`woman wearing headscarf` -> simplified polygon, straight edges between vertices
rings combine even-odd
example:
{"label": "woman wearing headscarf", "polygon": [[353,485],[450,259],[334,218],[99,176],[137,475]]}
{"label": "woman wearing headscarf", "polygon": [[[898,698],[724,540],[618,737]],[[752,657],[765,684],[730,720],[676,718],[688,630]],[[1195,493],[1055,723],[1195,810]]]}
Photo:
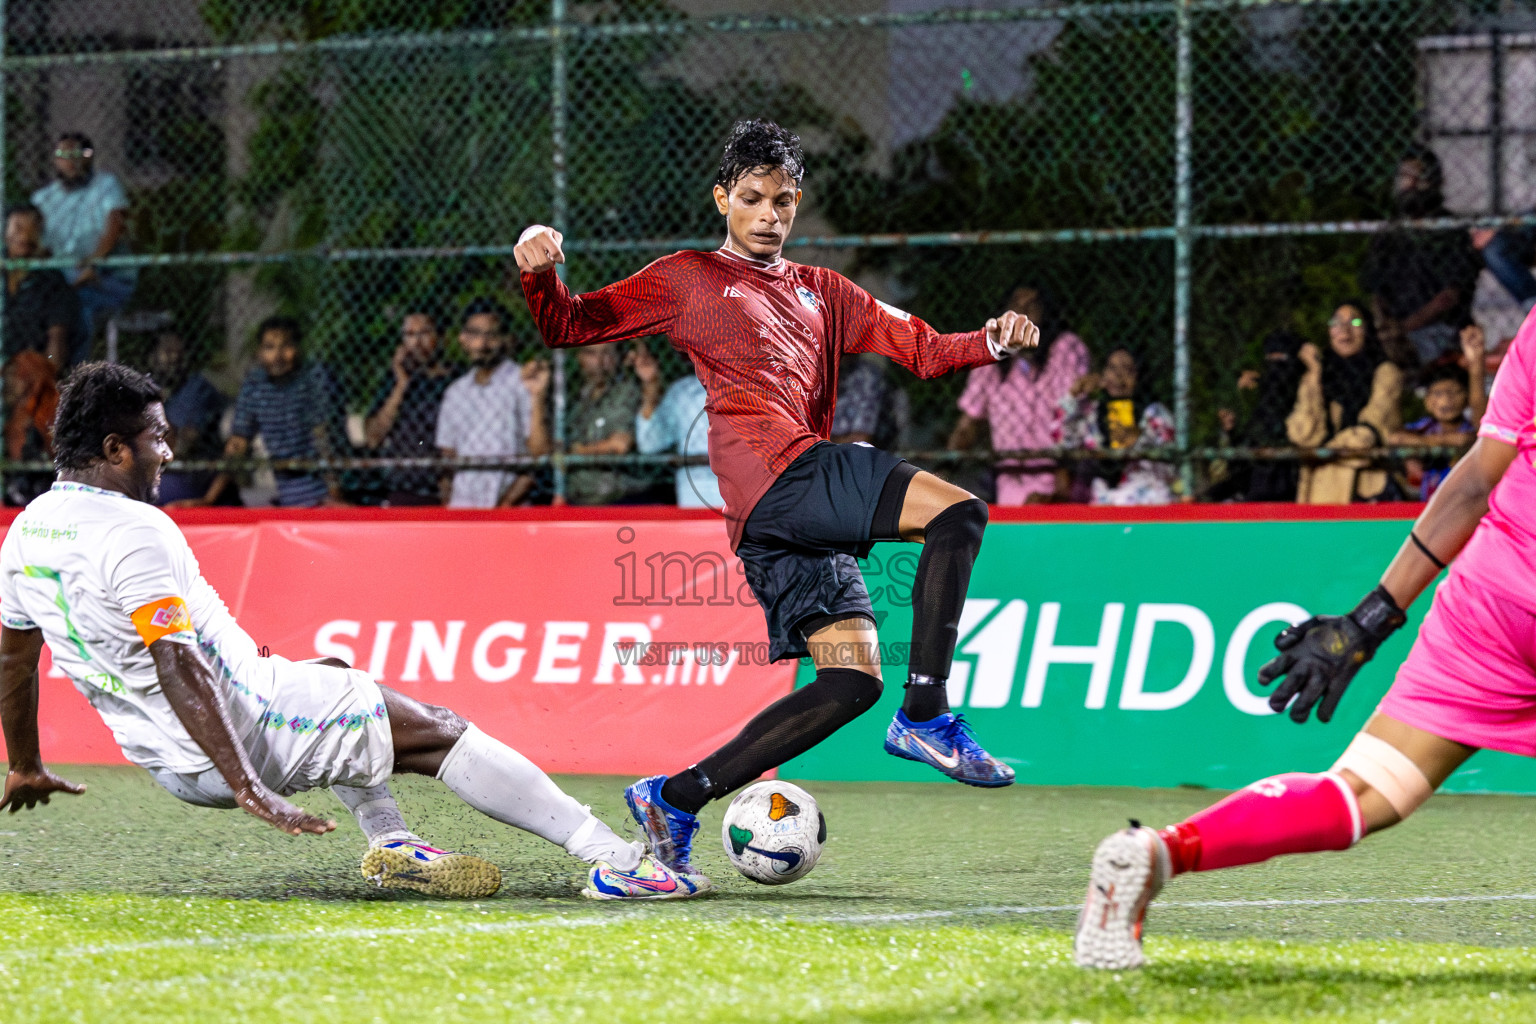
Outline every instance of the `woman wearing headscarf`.
{"label": "woman wearing headscarf", "polygon": [[[1262,369],[1243,369],[1237,380],[1237,390],[1254,392],[1246,419],[1239,428],[1237,412],[1222,408],[1222,443],[1258,448],[1289,446],[1286,421],[1294,406],[1304,368],[1298,357],[1304,341],[1290,330],[1278,329],[1264,337]],[[1201,498],[1207,501],[1293,502],[1297,496],[1298,466],[1293,460],[1237,461],[1231,462]]]}
{"label": "woman wearing headscarf", "polygon": [[[1140,387],[1140,366],[1128,348],[1118,347],[1107,353],[1101,373],[1082,376],[1061,403],[1062,417],[1056,438],[1062,446],[1095,451],[1118,451],[1168,447],[1175,441],[1174,416],[1162,403],[1145,398]],[[1173,502],[1174,465],[1148,460],[1108,461],[1083,460],[1079,462],[1068,493],[1069,500],[1101,505],[1159,505]]]}
{"label": "woman wearing headscarf", "polygon": [[[1321,352],[1311,343],[1303,345],[1297,356],[1305,369],[1298,389],[1296,403],[1285,424],[1290,441],[1299,447],[1366,448],[1378,446],[1401,425],[1402,371],[1387,359],[1365,304],[1352,301],[1338,307],[1329,323],[1329,347]],[[1387,488],[1388,474],[1363,459],[1341,459],[1325,465],[1301,468],[1296,501],[1306,504],[1346,504],[1354,500],[1373,500]]]}

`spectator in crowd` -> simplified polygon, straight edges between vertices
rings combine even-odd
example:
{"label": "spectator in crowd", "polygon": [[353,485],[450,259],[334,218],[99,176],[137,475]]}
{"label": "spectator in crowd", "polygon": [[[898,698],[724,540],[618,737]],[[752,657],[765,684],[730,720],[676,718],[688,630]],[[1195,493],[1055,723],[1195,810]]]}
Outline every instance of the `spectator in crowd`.
{"label": "spectator in crowd", "polygon": [[[1272,331],[1263,341],[1263,368],[1242,370],[1236,383],[1239,392],[1254,392],[1250,413],[1239,427],[1237,411],[1225,408],[1218,411],[1223,443],[1246,447],[1288,447],[1290,443],[1286,428],[1287,417],[1295,405],[1297,392],[1304,368],[1297,357],[1303,340],[1290,330]],[[1226,475],[1211,486],[1203,497],[1211,501],[1293,502],[1297,496],[1298,464],[1291,460],[1252,461],[1241,460],[1230,464]]]}
{"label": "spectator in crowd", "polygon": [[[78,298],[61,271],[50,269],[26,270],[8,270],[4,314],[4,356],[9,358],[26,351],[42,353],[58,373],[69,365],[73,339],[80,330],[80,310]],[[32,204],[17,204],[7,211],[5,227],[5,245],[7,256],[15,260],[41,256],[44,223],[41,212]]]}
{"label": "spectator in crowd", "polygon": [[[709,425],[705,410],[706,390],[690,367],[690,372],[672,383],[663,394],[659,362],[642,339],[637,342],[629,360],[641,388],[641,405],[635,419],[635,443],[639,452],[647,455],[674,452],[687,456],[706,456]],[[676,502],[679,507],[721,509],[723,504],[718,481],[708,465],[680,466],[675,474]]]}
{"label": "spectator in crowd", "polygon": [[[1288,438],[1298,447],[1369,448],[1383,444],[1400,426],[1401,369],[1388,360],[1364,303],[1352,301],[1337,307],[1329,323],[1329,347],[1322,353],[1311,343],[1304,344],[1297,354],[1305,370],[1298,388],[1297,401],[1287,421]],[[1371,500],[1381,498],[1388,487],[1388,473],[1371,467],[1368,460],[1348,458],[1300,470],[1297,501],[1304,504],[1346,504],[1354,500]]]}
{"label": "spectator in crowd", "polygon": [[1523,225],[1504,229],[1472,228],[1469,233],[1473,247],[1481,253],[1484,264],[1503,288],[1526,314],[1536,307],[1536,277],[1531,270],[1531,264],[1536,261],[1536,226]]}
{"label": "spectator in crowd", "polygon": [[[1398,362],[1428,364],[1444,353],[1456,351],[1459,330],[1471,322],[1470,310],[1481,262],[1465,230],[1415,231],[1397,227],[1373,236],[1361,275],[1361,283],[1371,297],[1371,312],[1376,319],[1386,351]],[[1405,219],[1449,217],[1443,200],[1441,163],[1431,149],[1415,146],[1408,151],[1398,165],[1394,186],[1395,216]]]}
{"label": "spectator in crowd", "polygon": [[837,443],[863,442],[888,450],[898,447],[909,412],[906,392],[893,384],[885,372],[882,357],[874,354],[844,354],[840,362],[836,401],[830,439]]}
{"label": "spectator in crowd", "polygon": [[[219,435],[220,422],[228,403],[227,399],[200,370],[194,369],[185,339],[173,329],[159,332],[149,360],[149,373],[163,391],[165,413],[171,432],[167,440],[176,460],[211,460],[219,457],[224,447]],[[211,471],[179,471],[174,461],[163,474],[160,489],[160,504],[166,505],[200,497],[208,493],[217,474]],[[223,504],[239,505],[238,487],[231,483],[221,489],[218,499]]]}
{"label": "spectator in crowd", "polygon": [[[59,398],[55,365],[41,352],[29,349],[17,353],[6,360],[3,372],[3,399],[6,412],[3,431],[6,458],[18,461],[48,461],[52,454],[52,426]],[[15,506],[24,506],[51,487],[53,472],[9,472],[5,477],[5,503]]]}
{"label": "spectator in crowd", "polygon": [[[363,425],[366,446],[380,456],[394,458],[428,458],[438,456],[437,428],[444,395],[459,371],[443,358],[440,314],[418,307],[402,317],[401,340],[393,353],[390,376],[382,383]],[[384,472],[384,504],[392,506],[416,506],[441,504],[443,500],[442,475],[435,470],[393,469]]]}
{"label": "spectator in crowd", "polygon": [[[1388,444],[1407,447],[1422,446],[1471,446],[1488,402],[1483,380],[1485,340],[1480,326],[1473,325],[1463,330],[1461,337],[1466,368],[1447,357],[1426,368],[1420,377],[1426,416],[1409,423],[1386,439]],[[1427,502],[1449,472],[1454,460],[1443,455],[1428,459],[1410,458],[1405,461],[1405,476],[1411,493]]]}
{"label": "spectator in crowd", "polygon": [[[1121,451],[1171,446],[1175,437],[1173,416],[1161,402],[1144,400],[1139,393],[1139,366],[1129,350],[1121,346],[1107,354],[1101,374],[1089,373],[1078,379],[1061,403],[1062,416],[1056,441],[1062,446],[1097,451]],[[1083,461],[1073,475],[1069,499],[1099,505],[1161,505],[1174,501],[1172,486],[1177,471],[1171,464],[1143,460],[1104,462]]]}
{"label": "spectator in crowd", "polygon": [[[435,444],[445,458],[543,455],[550,451],[542,402],[548,383],[548,364],[536,361],[522,368],[508,356],[510,316],[505,308],[493,299],[479,298],[468,304],[461,321],[458,340],[472,368],[452,382],[444,392],[437,418]],[[446,503],[455,508],[510,507],[527,498],[534,476],[511,469],[461,469],[453,474]]]}
{"label": "spectator in crowd", "polygon": [[[1086,345],[1066,325],[1043,290],[1021,284],[1008,295],[1007,309],[1027,316],[1040,327],[1039,347],[992,365],[971,370],[958,403],[961,415],[948,440],[951,450],[968,450],[976,444],[981,423],[989,423],[993,451],[1023,450],[1049,447],[1056,443],[1061,405],[1075,381],[1088,372],[1090,363]],[[997,504],[1016,506],[1048,499],[1058,490],[1054,462],[1004,460],[998,464],[996,482]]]}
{"label": "spectator in crowd", "polygon": [[[567,428],[570,453],[578,455],[624,455],[634,450],[635,422],[641,406],[640,386],[621,374],[619,342],[579,347],[576,355],[582,382],[577,399],[568,409]],[[567,499],[573,505],[597,505],[623,503],[634,500],[646,491],[650,481],[617,470],[591,468],[571,470],[567,476]]]}
{"label": "spectator in crowd", "polygon": [[70,361],[77,364],[88,359],[97,321],[123,308],[131,296],[137,280],[136,268],[105,269],[94,265],[98,259],[127,252],[128,198],[117,176],[94,168],[94,150],[88,137],[78,132],[66,132],[60,136],[53,155],[57,180],[32,194],[32,203],[42,211],[45,222],[44,243],[52,256],[73,259],[77,265],[67,275],[80,300],[82,328],[75,338]]}
{"label": "spectator in crowd", "polygon": [[[236,399],[231,434],[222,451],[226,458],[245,458],[251,451],[252,441],[259,436],[272,459],[311,459],[336,457],[341,451],[341,404],[335,383],[322,364],[302,359],[302,333],[297,320],[276,315],[265,320],[258,327],[257,364],[247,373]],[[320,472],[278,469],[275,474],[279,507],[312,507],[324,504],[343,504],[336,483]],[[234,482],[229,473],[219,473],[204,496],[176,503],[178,507],[216,505]]]}

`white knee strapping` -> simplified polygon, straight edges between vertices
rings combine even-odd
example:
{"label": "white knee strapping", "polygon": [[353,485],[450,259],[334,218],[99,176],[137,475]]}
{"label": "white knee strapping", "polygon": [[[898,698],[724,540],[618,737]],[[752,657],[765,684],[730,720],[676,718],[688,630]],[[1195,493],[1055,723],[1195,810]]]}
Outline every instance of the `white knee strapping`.
{"label": "white knee strapping", "polygon": [[1363,732],[1357,735],[1332,768],[1334,772],[1348,770],[1384,797],[1402,819],[1406,819],[1433,794],[1433,788],[1421,769],[1406,755],[1381,738]]}

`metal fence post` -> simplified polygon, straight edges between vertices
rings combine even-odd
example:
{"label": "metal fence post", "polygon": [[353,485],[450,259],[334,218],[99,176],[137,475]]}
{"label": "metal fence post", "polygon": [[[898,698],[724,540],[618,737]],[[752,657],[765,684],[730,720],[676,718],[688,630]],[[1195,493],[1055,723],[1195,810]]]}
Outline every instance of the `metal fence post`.
{"label": "metal fence post", "polygon": [[1175,444],[1180,454],[1180,474],[1187,493],[1193,493],[1193,466],[1187,455],[1190,446],[1189,427],[1190,356],[1189,349],[1192,237],[1191,222],[1192,30],[1189,0],[1179,0],[1176,15],[1176,86],[1174,236],[1174,388]]}
{"label": "metal fence post", "polygon": [[1503,156],[1504,113],[1503,81],[1504,73],[1504,46],[1500,30],[1496,27],[1490,31],[1489,121],[1490,146],[1489,151],[1490,193],[1489,212],[1495,214],[1502,213],[1504,209],[1502,160]]}
{"label": "metal fence post", "polygon": [[[0,0],[0,211],[7,207],[6,171],[9,154],[6,142],[8,97],[7,90],[8,83],[5,67],[7,52],[7,0]],[[4,316],[9,287],[9,270],[0,270],[0,351],[3,351],[4,335]],[[4,476],[0,473],[0,493],[4,493],[5,485]],[[0,462],[6,458],[7,453],[0,452]]]}
{"label": "metal fence post", "polygon": [[[552,54],[551,109],[552,185],[551,226],[564,236],[568,228],[566,161],[567,97],[567,76],[564,27],[566,16],[566,0],[551,0]],[[562,348],[552,351],[552,371],[551,375],[553,444],[553,490],[555,503],[563,502],[566,491],[566,474],[564,460],[566,441],[566,354]],[[560,264],[554,269],[563,281],[566,276],[566,265]]]}

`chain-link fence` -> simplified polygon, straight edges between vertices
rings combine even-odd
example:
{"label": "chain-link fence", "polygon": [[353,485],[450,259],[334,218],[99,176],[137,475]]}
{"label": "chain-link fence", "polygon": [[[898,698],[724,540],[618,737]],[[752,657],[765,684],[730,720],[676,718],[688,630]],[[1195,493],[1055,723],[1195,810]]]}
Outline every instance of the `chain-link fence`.
{"label": "chain-link fence", "polygon": [[[766,9],[750,0],[475,0],[438,4],[370,0],[1,0],[4,200],[41,208],[35,232],[8,217],[5,354],[59,347],[152,370],[166,387],[186,472],[167,493],[188,498],[307,501],[320,491],[355,502],[439,501],[447,451],[482,468],[464,494],[587,501],[673,500],[675,469],[697,455],[632,451],[637,410],[652,403],[628,352],[572,357],[544,351],[523,304],[511,251],[523,226],[549,222],[566,234],[571,287],[595,289],[676,248],[715,248],[724,236],[708,192],[727,128],[739,116],[770,116],[802,135],[810,160],[790,258],[834,267],[943,330],[971,330],[1012,302],[1044,319],[1052,346],[1042,358],[924,383],[893,366],[844,367],[861,385],[838,429],[891,446],[999,500],[1289,497],[1417,496],[1406,455],[1431,477],[1453,448],[1404,449],[1403,419],[1427,416],[1422,443],[1456,442],[1455,420],[1419,404],[1418,385],[1455,378],[1466,322],[1485,325],[1489,367],[1521,318],[1536,194],[1536,3],[1489,0],[1157,0],[1063,4],[1015,0],[810,0]],[[35,359],[6,362],[6,479],[12,500],[39,484],[48,373]],[[290,316],[301,331],[301,389],[285,386],[282,344],[259,348],[258,325]],[[259,437],[276,478],[221,459],[229,434]],[[499,321],[515,363],[552,361],[549,388],[492,365]],[[649,340],[665,384],[689,369],[660,339]],[[295,409],[321,429],[293,431]],[[218,466],[242,468],[225,487]]]}

